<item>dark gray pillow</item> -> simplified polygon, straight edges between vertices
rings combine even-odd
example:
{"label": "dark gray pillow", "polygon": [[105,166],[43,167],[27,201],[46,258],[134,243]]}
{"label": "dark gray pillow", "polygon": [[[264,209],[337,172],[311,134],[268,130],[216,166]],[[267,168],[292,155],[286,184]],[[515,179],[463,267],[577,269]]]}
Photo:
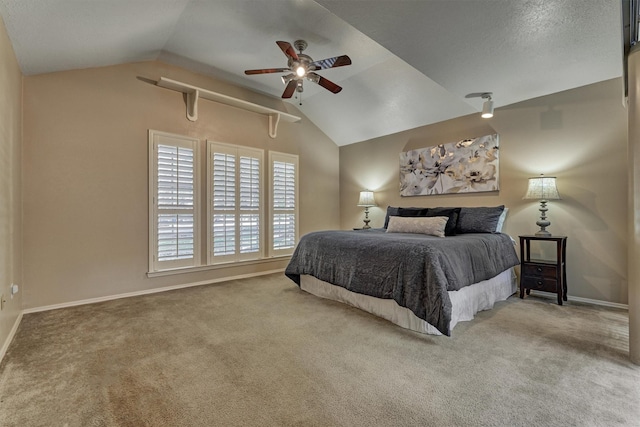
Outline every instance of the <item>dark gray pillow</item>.
{"label": "dark gray pillow", "polygon": [[389,218],[390,216],[413,217],[423,217],[427,216],[428,208],[412,207],[396,207],[388,206],[384,226],[385,230],[388,226]]}
{"label": "dark gray pillow", "polygon": [[399,216],[404,217],[422,217],[426,216],[429,209],[428,208],[412,207],[399,207]]}
{"label": "dark gray pillow", "polygon": [[461,208],[435,207],[437,208],[429,208],[426,216],[431,217],[440,216],[444,216],[448,217],[445,229],[445,236],[451,236],[456,234],[456,230],[460,212],[461,212]]}
{"label": "dark gray pillow", "polygon": [[499,219],[504,210],[504,205],[493,207],[462,207],[459,216],[456,231],[456,233],[495,233],[496,231]]}

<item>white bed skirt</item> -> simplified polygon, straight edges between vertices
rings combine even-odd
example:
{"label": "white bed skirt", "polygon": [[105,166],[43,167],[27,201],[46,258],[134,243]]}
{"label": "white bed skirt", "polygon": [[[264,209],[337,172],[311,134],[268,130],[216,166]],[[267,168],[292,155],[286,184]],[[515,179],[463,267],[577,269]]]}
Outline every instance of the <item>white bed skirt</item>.
{"label": "white bed skirt", "polygon": [[[392,299],[382,299],[352,292],[344,288],[327,283],[309,275],[301,275],[301,289],[316,296],[348,304],[388,320],[401,327],[425,334],[442,335],[434,326],[416,316],[408,309],[400,306]],[[473,285],[465,287],[458,291],[448,291],[452,305],[452,317],[450,325],[450,332],[458,322],[472,320],[477,312],[493,308],[495,302],[505,300],[517,291],[517,282],[514,269],[510,268],[491,279],[483,281]]]}

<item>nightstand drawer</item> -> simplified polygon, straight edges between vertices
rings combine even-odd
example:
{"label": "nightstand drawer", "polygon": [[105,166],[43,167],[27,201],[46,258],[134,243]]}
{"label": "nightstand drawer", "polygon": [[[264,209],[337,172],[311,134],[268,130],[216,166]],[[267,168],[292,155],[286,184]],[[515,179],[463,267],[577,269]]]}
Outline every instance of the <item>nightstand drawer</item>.
{"label": "nightstand drawer", "polygon": [[549,292],[557,293],[557,280],[546,278],[540,277],[522,276],[521,286],[525,288]]}
{"label": "nightstand drawer", "polygon": [[555,266],[544,265],[538,264],[534,264],[524,263],[522,274],[525,276],[539,277],[543,277],[557,279],[557,270]]}

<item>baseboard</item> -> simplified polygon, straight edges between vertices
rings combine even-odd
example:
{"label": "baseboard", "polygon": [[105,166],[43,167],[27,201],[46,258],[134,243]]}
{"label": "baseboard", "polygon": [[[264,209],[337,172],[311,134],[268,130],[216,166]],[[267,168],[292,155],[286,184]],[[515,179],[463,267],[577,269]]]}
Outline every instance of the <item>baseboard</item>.
{"label": "baseboard", "polygon": [[126,293],[107,296],[87,299],[39,307],[31,308],[23,310],[24,314],[34,313],[82,305],[91,304],[118,299],[145,295],[197,286],[200,286],[229,281],[242,279],[284,272],[284,268],[260,272],[202,281],[170,286]]}
{"label": "baseboard", "polygon": [[[578,302],[615,308],[621,309],[628,310],[628,305],[626,304],[617,303],[599,300],[579,297],[568,295],[567,297],[569,301],[573,301]],[[531,293],[536,295],[550,298],[557,299],[557,294],[553,293],[540,291],[536,291],[532,290]]]}
{"label": "baseboard", "polygon": [[0,361],[1,363],[14,337],[21,322],[23,315],[22,310],[18,315],[10,332],[0,350]]}

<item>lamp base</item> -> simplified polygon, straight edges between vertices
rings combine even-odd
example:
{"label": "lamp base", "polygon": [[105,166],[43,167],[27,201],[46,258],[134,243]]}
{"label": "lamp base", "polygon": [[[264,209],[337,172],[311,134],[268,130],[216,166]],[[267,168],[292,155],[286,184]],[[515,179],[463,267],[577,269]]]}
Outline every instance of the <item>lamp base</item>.
{"label": "lamp base", "polygon": [[536,236],[543,237],[548,237],[552,234],[545,229],[550,225],[550,221],[547,220],[546,213],[549,210],[546,206],[547,200],[540,200],[540,206],[539,210],[541,213],[541,218],[535,223],[541,228],[535,234]]}
{"label": "lamp base", "polygon": [[365,208],[365,219],[363,219],[364,225],[362,228],[363,229],[370,229],[371,227],[369,225],[370,220],[368,216],[369,214],[369,208],[367,205]]}

